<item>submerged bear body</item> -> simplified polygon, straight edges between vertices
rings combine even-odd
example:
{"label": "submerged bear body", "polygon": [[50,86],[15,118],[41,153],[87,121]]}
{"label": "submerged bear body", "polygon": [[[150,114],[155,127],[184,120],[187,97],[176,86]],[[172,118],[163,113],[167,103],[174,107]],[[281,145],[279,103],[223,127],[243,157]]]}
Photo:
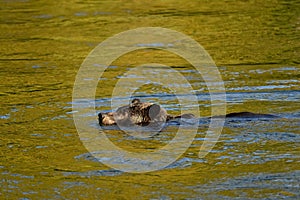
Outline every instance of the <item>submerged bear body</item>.
{"label": "submerged bear body", "polygon": [[[146,102],[142,102],[138,99],[134,99],[129,105],[118,108],[115,112],[101,113],[98,114],[98,118],[100,126],[107,125],[115,125],[117,124],[123,126],[131,126],[135,125],[146,126],[150,124],[155,125],[162,124],[171,120],[176,119],[182,118],[189,119],[194,119],[194,114],[186,114],[175,116],[169,115],[165,109],[156,104]],[[277,116],[269,114],[263,114],[248,112],[233,112],[235,113],[230,113],[223,116],[212,116],[215,117],[238,118],[277,118]]]}

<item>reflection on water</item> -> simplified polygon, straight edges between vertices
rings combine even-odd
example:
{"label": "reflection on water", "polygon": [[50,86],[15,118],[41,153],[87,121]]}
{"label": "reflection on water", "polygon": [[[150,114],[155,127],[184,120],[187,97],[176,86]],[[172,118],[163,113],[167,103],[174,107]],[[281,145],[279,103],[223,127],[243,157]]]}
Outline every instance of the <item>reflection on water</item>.
{"label": "reflection on water", "polygon": [[[176,0],[156,1],[45,1],[6,0],[1,2],[0,35],[0,99],[1,103],[0,118],[1,129],[0,152],[0,199],[100,199],[195,199],[199,198],[210,199],[259,198],[264,199],[291,198],[300,199],[299,172],[300,153],[299,122],[300,113],[299,38],[300,22],[298,0],[244,1],[183,1],[179,4]],[[200,43],[215,60],[224,81],[227,93],[227,112],[246,111],[276,114],[282,118],[270,120],[227,120],[221,136],[213,150],[203,159],[198,158],[199,148],[203,142],[208,125],[207,120],[200,121],[197,135],[191,146],[183,156],[165,169],[156,172],[141,174],[130,174],[117,171],[95,161],[81,143],[73,123],[71,96],[76,74],[83,60],[98,43],[109,37],[122,31],[144,26],[154,26],[170,28],[187,34]],[[162,63],[183,74],[190,83],[198,98],[201,117],[210,116],[211,109],[210,98],[207,88],[200,75],[182,58],[167,52],[147,49],[124,55],[113,63],[99,80],[96,96],[97,110],[106,111],[111,110],[110,99],[114,85],[129,70],[136,66],[147,63]],[[116,144],[125,149],[132,151],[151,151],[163,146],[173,137],[178,128],[177,124],[171,124],[161,133],[152,138],[140,139],[135,138],[115,129],[104,130],[108,137]],[[162,87],[152,85],[145,80],[146,85],[136,90],[135,95],[147,101],[159,103],[172,114],[180,113],[176,97],[166,86]],[[87,117],[91,117],[91,126],[98,127],[96,116],[87,112]],[[157,47],[166,44],[139,44]]]}

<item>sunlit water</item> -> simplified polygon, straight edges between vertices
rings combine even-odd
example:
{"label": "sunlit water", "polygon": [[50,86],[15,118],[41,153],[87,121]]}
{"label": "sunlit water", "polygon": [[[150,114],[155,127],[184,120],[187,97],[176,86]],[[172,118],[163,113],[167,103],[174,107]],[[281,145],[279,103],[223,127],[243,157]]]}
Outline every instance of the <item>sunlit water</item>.
{"label": "sunlit water", "polygon": [[[1,103],[0,118],[1,127],[0,156],[0,199],[7,199],[254,199],[300,199],[300,137],[299,132],[300,109],[299,40],[300,22],[298,1],[183,1],[104,1],[21,1],[5,0],[0,3],[0,41],[0,99]],[[196,136],[191,146],[178,160],[162,170],[139,174],[131,174],[116,170],[99,163],[89,153],[81,142],[74,125],[72,114],[72,90],[76,74],[83,60],[96,45],[108,37],[126,30],[145,26],[154,26],[170,28],[189,35],[203,46],[216,62],[226,88],[227,112],[248,111],[278,115],[277,119],[238,119],[226,120],[221,136],[211,152],[205,158],[199,158],[198,154],[209,123],[208,117],[211,113],[210,97],[204,82],[199,74],[185,61],[177,56],[157,50],[145,50],[125,55],[113,63],[99,81],[95,100],[97,112],[111,110],[111,94],[115,84],[120,80],[129,69],[144,63],[163,63],[182,73],[191,84],[193,89],[191,93],[197,96],[201,118]],[[171,124],[158,134],[144,139],[135,138],[113,127],[103,130],[98,126],[97,117],[94,113],[86,113],[86,117],[91,118],[90,126],[103,132],[117,145],[130,151],[150,151],[162,147],[171,140],[178,129],[178,123]],[[160,103],[169,113],[180,114],[177,97],[165,87],[154,86],[149,84],[135,91],[134,95],[145,101]]]}

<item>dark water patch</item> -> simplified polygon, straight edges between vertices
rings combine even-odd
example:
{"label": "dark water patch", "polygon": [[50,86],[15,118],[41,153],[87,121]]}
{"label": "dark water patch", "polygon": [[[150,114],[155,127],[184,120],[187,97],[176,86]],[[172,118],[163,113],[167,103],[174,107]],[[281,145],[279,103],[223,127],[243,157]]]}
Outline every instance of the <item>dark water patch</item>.
{"label": "dark water patch", "polygon": [[284,132],[278,133],[280,132],[270,132],[266,133],[256,132],[250,132],[254,130],[253,129],[249,129],[242,131],[240,129],[236,132],[240,133],[237,135],[231,136],[223,135],[221,139],[221,140],[226,143],[246,142],[250,144],[250,143],[254,143],[270,141],[287,142],[300,142],[300,134]]}
{"label": "dark water patch", "polygon": [[10,118],[10,114],[6,114],[4,115],[0,115],[0,119],[9,119]]}
{"label": "dark water patch", "polygon": [[95,171],[79,172],[63,172],[63,175],[66,176],[76,176],[89,178],[93,177],[104,176],[118,176],[123,174],[125,172],[117,171],[119,170],[115,170],[111,169],[113,170],[99,170]]}
{"label": "dark water patch", "polygon": [[198,163],[206,163],[206,160],[201,158],[191,158],[186,157],[182,158],[174,162],[168,166],[163,169],[172,169],[177,168],[179,169],[191,167],[193,164]]}
{"label": "dark water patch", "polygon": [[261,165],[274,161],[280,161],[285,160],[285,163],[297,163],[300,158],[300,156],[295,155],[288,153],[281,153],[283,154],[268,152],[270,151],[262,152],[264,151],[259,151],[251,153],[239,153],[232,151],[233,152],[228,152],[228,155],[223,155],[216,159],[218,160],[217,164],[234,165],[232,166],[241,165]]}
{"label": "dark water patch", "polygon": [[[200,186],[194,186],[188,187],[194,190],[194,192],[203,194],[209,198],[218,199],[253,199],[250,191],[255,191],[256,194],[255,197],[261,199],[298,199],[300,196],[300,171],[295,171],[280,173],[250,173],[244,176],[233,178],[228,178],[221,180],[217,180],[209,184],[205,184]],[[269,189],[270,193],[267,192]]]}
{"label": "dark water patch", "polygon": [[75,156],[75,159],[84,159],[96,162],[98,161],[94,156],[93,157],[91,153],[85,153],[77,156]]}

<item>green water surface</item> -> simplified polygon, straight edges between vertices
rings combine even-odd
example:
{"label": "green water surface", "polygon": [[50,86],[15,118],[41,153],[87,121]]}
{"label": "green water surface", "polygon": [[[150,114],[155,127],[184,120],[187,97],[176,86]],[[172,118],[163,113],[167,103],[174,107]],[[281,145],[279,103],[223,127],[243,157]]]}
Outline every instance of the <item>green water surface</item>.
{"label": "green water surface", "polygon": [[[300,198],[300,137],[299,133],[300,103],[300,50],[300,3],[296,0],[240,0],[236,1],[220,0],[182,1],[168,0],[141,1],[133,0],[102,1],[90,0],[86,1],[2,0],[0,4],[0,135],[0,199],[212,199],[259,198],[263,199]],[[286,118],[269,121],[234,122],[225,126],[219,141],[212,152],[203,159],[197,157],[206,126],[199,126],[198,134],[192,145],[178,161],[169,167],[158,171],[140,174],[134,174],[119,172],[93,160],[81,142],[73,122],[72,113],[72,90],[76,75],[84,59],[94,47],[107,38],[126,30],[148,26],[169,28],[186,34],[201,44],[212,57],[219,69],[228,93],[227,112],[240,111],[250,111],[276,114]],[[159,50],[143,51],[128,53],[115,61],[113,67],[104,74],[105,79],[97,87],[97,110],[108,110],[112,90],[119,77],[131,67],[144,63],[163,63],[191,78],[192,83],[197,83],[197,75],[190,71],[191,67],[184,59]],[[141,141],[129,137],[116,130],[106,132],[117,145],[133,151],[154,149],[163,146],[178,128],[173,126],[151,140]],[[210,116],[209,100],[200,96],[207,92],[203,85],[196,85],[194,89],[199,95],[199,107],[203,116]],[[176,114],[175,99],[164,99],[159,97],[155,97],[150,100],[161,102],[172,113]],[[163,89],[146,86],[140,90],[146,94],[160,94]],[[96,115],[93,126],[97,126]]]}

